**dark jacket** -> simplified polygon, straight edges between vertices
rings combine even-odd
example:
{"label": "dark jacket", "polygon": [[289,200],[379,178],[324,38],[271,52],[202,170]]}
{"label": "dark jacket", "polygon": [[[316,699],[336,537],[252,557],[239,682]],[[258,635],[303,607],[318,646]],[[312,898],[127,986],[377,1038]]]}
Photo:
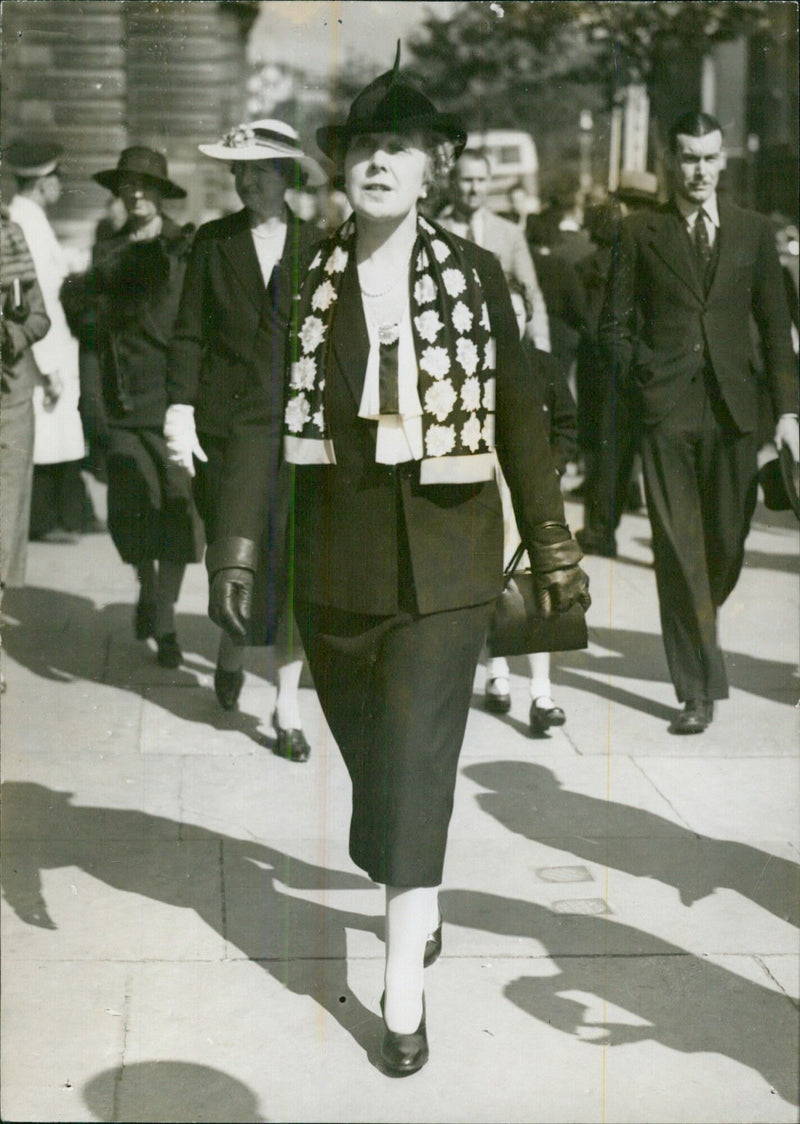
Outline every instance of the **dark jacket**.
{"label": "dark jacket", "polygon": [[[412,574],[416,605],[423,614],[489,602],[501,591],[503,527],[500,497],[495,480],[474,484],[420,485],[418,463],[394,467],[375,464],[376,423],[357,417],[370,345],[353,261],[345,272],[333,322],[326,380],[326,412],[337,457],[337,465],[294,467],[294,600],[315,602],[358,613],[390,614],[398,610],[404,557]],[[463,252],[480,276],[497,345],[496,445],[511,493],[522,538],[539,560],[550,552],[560,556],[551,569],[577,562],[581,555],[566,529],[560,491],[532,382],[523,371],[515,318],[501,268],[494,255],[459,239]],[[254,437],[237,442],[229,457],[221,513],[220,541],[207,553],[209,572],[237,564],[251,565],[263,518],[264,442]]]}
{"label": "dark jacket", "polygon": [[191,240],[191,227],[180,228],[165,215],[161,234],[150,242],[131,242],[128,223],[114,237],[98,242],[89,279],[97,300],[96,340],[104,400],[109,426],[162,428],[167,403],[166,382],[168,350],[177,313]]}
{"label": "dark jacket", "polygon": [[282,417],[284,350],[293,282],[299,262],[307,260],[320,234],[289,212],[284,252],[265,288],[245,210],[232,215],[204,224],[197,232],[189,261],[169,355],[167,384],[168,402],[194,405],[197,432],[223,437],[250,415],[260,416],[265,409],[269,418],[271,440],[278,442]]}
{"label": "dark jacket", "polygon": [[632,381],[641,389],[644,425],[658,424],[708,364],[738,430],[743,433],[755,430],[758,418],[758,387],[750,335],[750,317],[756,321],[762,345],[765,371],[776,413],[797,412],[796,362],[791,345],[789,316],[772,227],[765,217],[719,200],[720,223],[714,275],[706,294],[685,224],[673,202],[632,215],[622,223],[614,270],[609,281],[600,326],[600,341],[619,385]]}
{"label": "dark jacket", "polygon": [[563,363],[554,356],[535,348],[529,339],[523,338],[521,345],[524,367],[527,374],[531,378],[541,405],[543,420],[555,466],[559,475],[563,475],[569,461],[575,457],[577,450],[577,408],[564,371]]}

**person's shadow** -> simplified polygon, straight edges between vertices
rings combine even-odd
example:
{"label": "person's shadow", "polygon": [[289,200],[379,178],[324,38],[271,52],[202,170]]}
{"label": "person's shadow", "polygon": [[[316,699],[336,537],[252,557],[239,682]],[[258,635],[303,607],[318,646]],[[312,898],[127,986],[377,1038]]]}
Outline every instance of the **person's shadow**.
{"label": "person's shadow", "polygon": [[563,788],[551,770],[535,762],[507,760],[471,764],[462,769],[463,774],[487,790],[475,796],[479,807],[503,824],[508,830],[543,844],[559,837],[574,856],[637,876],[652,878],[677,889],[682,903],[688,906],[723,887],[732,889],[781,919],[800,926],[800,865],[744,843],[701,835],[652,812],[605,799],[599,799]]}
{"label": "person's shadow", "polygon": [[[363,1006],[347,984],[346,928],[359,929],[383,938],[383,920],[307,900],[286,890],[374,890],[374,883],[362,875],[315,866],[262,843],[237,838],[143,812],[72,804],[72,794],[25,782],[5,782],[1,788],[5,839],[18,843],[2,863],[2,891],[9,905],[24,923],[46,929],[57,929],[42,893],[41,871],[74,866],[116,889],[194,911],[208,925],[292,992],[311,996],[357,1041],[373,1062],[379,1019]],[[325,961],[324,987],[308,965],[308,961]],[[219,857],[209,870],[209,848]]]}
{"label": "person's shadow", "polygon": [[[647,933],[606,918],[557,914],[540,905],[497,895],[463,890],[444,890],[440,899],[447,923],[509,936],[532,938],[542,943],[558,974],[519,977],[505,986],[504,994],[523,1011],[547,1025],[594,1045],[615,1046],[651,1040],[671,1050],[687,1053],[717,1052],[755,1070],[789,1103],[798,1104],[798,1024],[796,1004],[786,995],[763,986]],[[639,1026],[601,1014],[587,1020],[587,1014],[606,1002],[637,1016]],[[598,999],[597,1005],[569,996],[576,991]],[[590,1039],[584,1035],[587,1030],[596,1034]]]}
{"label": "person's shadow", "polygon": [[[63,682],[82,679],[116,687],[138,694],[183,720],[199,722],[217,729],[242,732],[260,746],[275,749],[275,737],[261,728],[265,717],[247,713],[244,709],[222,711],[212,689],[178,690],[172,688],[201,687],[200,675],[208,678],[215,664],[219,632],[204,614],[178,613],[179,642],[187,654],[178,670],[159,669],[152,649],[132,636],[132,605],[117,603],[98,608],[91,599],[75,594],[33,586],[3,591],[3,645],[9,657],[41,678]],[[275,679],[270,650],[259,648],[248,652],[247,667],[255,666],[266,680]]]}
{"label": "person's shadow", "polygon": [[168,1124],[172,1122],[235,1122],[239,1124],[261,1124],[269,1118],[260,1112],[257,1097],[249,1087],[225,1072],[212,1067],[178,1060],[165,1061],[161,1060],[127,1064],[122,1067],[103,1071],[87,1082],[83,1089],[83,1098],[94,1119],[105,1121]]}

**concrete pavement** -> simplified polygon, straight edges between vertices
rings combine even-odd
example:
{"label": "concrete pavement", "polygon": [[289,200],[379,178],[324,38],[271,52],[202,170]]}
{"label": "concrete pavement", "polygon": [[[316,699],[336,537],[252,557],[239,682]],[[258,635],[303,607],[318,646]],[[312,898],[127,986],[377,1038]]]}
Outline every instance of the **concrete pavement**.
{"label": "concrete pavement", "polygon": [[[382,1074],[379,1064],[383,894],[351,864],[347,854],[348,780],[309,684],[300,701],[313,751],[308,765],[293,765],[272,755],[267,728],[274,692],[267,652],[251,658],[239,714],[223,715],[212,692],[216,632],[205,618],[206,585],[202,567],[190,568],[179,606],[179,634],[187,659],[176,673],[157,668],[152,647],[132,639],[133,578],[103,534],[73,546],[32,544],[26,591],[8,593],[4,605],[3,794],[3,1121],[146,1121],[773,1122],[797,1120],[799,833],[797,524],[758,509],[741,582],[723,613],[722,632],[732,683],[731,697],[702,737],[675,738],[666,729],[676,705],[663,660],[646,518],[624,517],[618,561],[587,558],[594,600],[589,651],[555,657],[553,679],[568,724],[545,739],[529,737],[524,662],[513,661],[513,711],[499,719],[482,708],[483,673],[480,669],[462,759],[442,898],[444,955],[425,975],[431,1060],[422,1073],[398,1082]],[[571,524],[581,526],[581,508],[569,504]]]}

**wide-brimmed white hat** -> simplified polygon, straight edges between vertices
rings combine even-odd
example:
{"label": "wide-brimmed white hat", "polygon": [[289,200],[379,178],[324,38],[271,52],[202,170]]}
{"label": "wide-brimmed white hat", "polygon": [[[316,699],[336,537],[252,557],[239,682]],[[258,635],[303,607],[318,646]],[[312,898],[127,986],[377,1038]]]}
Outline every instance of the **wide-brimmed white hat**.
{"label": "wide-brimmed white hat", "polygon": [[277,119],[261,119],[240,125],[226,133],[218,143],[198,145],[200,152],[211,158],[228,162],[240,161],[293,160],[306,174],[308,186],[319,186],[327,181],[327,177],[317,161],[303,152],[296,132],[291,126]]}

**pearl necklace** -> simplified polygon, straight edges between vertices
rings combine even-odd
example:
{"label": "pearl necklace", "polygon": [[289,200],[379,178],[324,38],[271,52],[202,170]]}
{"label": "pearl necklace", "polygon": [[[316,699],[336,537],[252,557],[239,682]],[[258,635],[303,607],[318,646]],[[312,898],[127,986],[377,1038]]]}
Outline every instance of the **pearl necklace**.
{"label": "pearl necklace", "polygon": [[379,299],[388,295],[396,289],[403,281],[407,279],[407,272],[401,273],[388,287],[381,291],[373,292],[366,289],[359,278],[359,285],[362,296],[372,299]]}

